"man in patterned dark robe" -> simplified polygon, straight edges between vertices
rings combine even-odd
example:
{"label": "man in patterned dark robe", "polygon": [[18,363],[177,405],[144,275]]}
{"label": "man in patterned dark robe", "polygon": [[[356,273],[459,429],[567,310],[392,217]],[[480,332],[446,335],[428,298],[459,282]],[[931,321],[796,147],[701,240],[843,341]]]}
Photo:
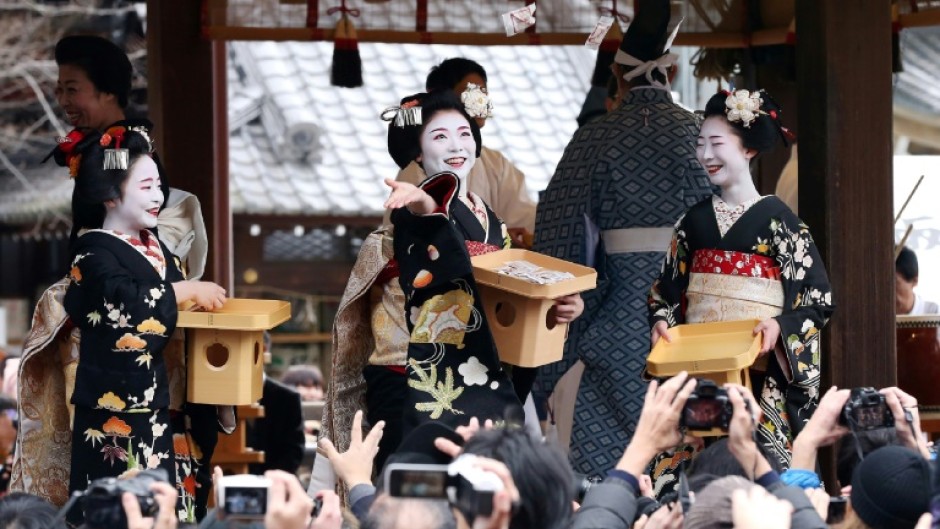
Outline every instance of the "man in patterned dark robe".
{"label": "man in patterned dark robe", "polygon": [[576,471],[597,476],[614,467],[632,434],[641,409],[646,387],[641,377],[650,348],[650,329],[646,316],[646,296],[660,269],[674,223],[685,210],[711,194],[709,181],[694,152],[698,126],[693,115],[672,101],[667,79],[677,57],[668,52],[669,1],[643,1],[624,37],[612,67],[624,95],[621,107],[581,128],[569,143],[537,210],[535,250],[567,260],[595,266],[599,272],[598,289],[584,294],[586,311],[570,328],[563,361],[541,368],[537,389],[544,394],[550,393],[564,373],[579,360],[585,365],[576,399],[570,443],[570,459]]}

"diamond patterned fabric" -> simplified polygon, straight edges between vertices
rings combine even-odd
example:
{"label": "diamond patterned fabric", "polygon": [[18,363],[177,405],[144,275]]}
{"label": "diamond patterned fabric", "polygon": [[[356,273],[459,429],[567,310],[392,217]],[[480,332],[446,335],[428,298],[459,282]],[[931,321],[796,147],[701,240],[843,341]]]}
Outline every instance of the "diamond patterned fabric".
{"label": "diamond patterned fabric", "polygon": [[[666,91],[653,88],[637,88],[628,93],[621,108],[581,128],[569,144],[537,209],[535,250],[582,264],[585,256],[585,214],[602,230],[642,227],[671,227],[685,210],[712,193],[707,176],[695,157],[695,139],[699,128],[692,115],[674,104]],[[586,364],[575,408],[570,457],[577,472],[599,476],[615,465],[632,433],[641,408],[646,386],[641,377],[650,348],[646,301],[651,284],[661,268],[663,252],[639,252],[597,256],[600,279],[596,290],[584,293],[586,311],[570,328],[563,362],[541,368],[538,389],[547,393],[578,357]]]}

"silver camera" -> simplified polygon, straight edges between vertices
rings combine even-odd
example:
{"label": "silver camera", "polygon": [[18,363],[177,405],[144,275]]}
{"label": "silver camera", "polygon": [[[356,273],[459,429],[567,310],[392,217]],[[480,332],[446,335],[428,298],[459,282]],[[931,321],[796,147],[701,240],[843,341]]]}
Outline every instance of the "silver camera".
{"label": "silver camera", "polygon": [[448,465],[393,463],[388,465],[384,479],[384,488],[389,495],[395,497],[433,499],[445,499],[471,520],[476,516],[488,516],[492,511],[492,502],[494,494],[503,489],[503,483],[497,475],[475,466],[475,456],[471,454],[463,454]]}
{"label": "silver camera", "polygon": [[246,474],[225,476],[216,485],[217,491],[216,504],[223,513],[226,519],[245,520],[260,520],[264,518],[267,512],[270,484],[270,480],[261,476]]}

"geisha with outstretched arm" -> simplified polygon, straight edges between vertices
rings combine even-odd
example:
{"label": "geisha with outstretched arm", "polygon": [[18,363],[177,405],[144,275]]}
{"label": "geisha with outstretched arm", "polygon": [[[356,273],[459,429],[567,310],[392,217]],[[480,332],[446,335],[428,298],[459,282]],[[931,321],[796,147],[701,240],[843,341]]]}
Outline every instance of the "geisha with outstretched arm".
{"label": "geisha with outstretched arm", "polygon": [[[480,152],[480,131],[452,91],[409,96],[383,114],[389,122],[388,151],[400,168],[417,161],[431,177],[417,186],[401,182],[387,181],[393,192],[385,204],[392,212],[395,236],[387,225],[365,239],[334,321],[334,347],[332,375],[326,397],[322,437],[328,437],[340,452],[348,449],[354,413],[362,408],[371,424],[385,423],[377,465],[396,449],[405,435],[419,423],[440,420],[455,426],[466,423],[472,417],[500,419],[508,406],[522,406],[515,387],[499,362],[486,322],[470,267],[470,254],[509,247],[508,234],[502,221],[475,193],[466,191],[466,179]],[[579,295],[556,299],[556,315],[560,323],[576,318],[584,308]],[[311,490],[330,487],[334,481],[326,457],[316,458]]]}
{"label": "geisha with outstretched arm", "polygon": [[760,196],[751,177],[750,163],[761,153],[771,149],[790,132],[781,126],[780,110],[766,93],[741,90],[734,93],[719,93],[709,100],[697,145],[697,155],[712,183],[720,188],[720,193],[692,206],[678,222],[659,277],[653,284],[648,301],[652,343],[670,339],[668,328],[679,324],[751,319],[760,320],[752,332],[762,334],[761,355],[768,358],[766,374],[751,377],[765,416],[758,430],[764,444],[786,467],[789,462],[791,441],[816,409],[820,376],[820,333],[834,309],[826,270],[807,226],[776,196]]}
{"label": "geisha with outstretched arm", "polygon": [[[455,426],[465,423],[471,417],[499,419],[505,417],[506,406],[519,406],[527,391],[520,393],[503,371],[483,310],[470,263],[471,256],[501,249],[509,244],[506,226],[479,197],[465,190],[466,176],[479,150],[479,132],[459,101],[450,92],[438,92],[417,97],[409,108],[399,109],[406,122],[417,122],[418,126],[390,127],[389,138],[390,152],[419,162],[430,177],[419,185],[387,180],[392,192],[385,206],[393,211],[391,217],[394,224],[394,255],[399,273],[398,279],[405,297],[405,311],[409,334],[407,374],[409,390],[404,412],[404,432],[427,420],[442,420]],[[578,294],[556,300],[556,318],[563,323],[579,316],[583,306]]]}

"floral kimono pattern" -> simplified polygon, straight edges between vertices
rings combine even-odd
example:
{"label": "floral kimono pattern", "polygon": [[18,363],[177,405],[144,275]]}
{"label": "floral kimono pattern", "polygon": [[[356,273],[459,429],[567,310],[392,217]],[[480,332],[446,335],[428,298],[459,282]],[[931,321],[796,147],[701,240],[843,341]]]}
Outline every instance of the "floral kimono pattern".
{"label": "floral kimono pattern", "polygon": [[[75,406],[69,491],[84,490],[92,480],[138,469],[164,468],[171,482],[176,482],[177,473],[173,432],[170,426],[170,396],[164,351],[176,327],[177,309],[172,283],[183,279],[175,260],[151,232],[141,232],[141,239],[108,230],[90,230],[77,240],[64,306],[72,322],[81,332],[78,367],[71,402]],[[185,488],[181,491],[183,510],[192,509],[192,495],[187,500]]]}
{"label": "floral kimono pattern", "polygon": [[442,173],[426,180],[420,186],[440,204],[437,212],[419,217],[402,208],[393,212],[392,217],[395,226],[394,253],[400,268],[399,280],[406,299],[405,310],[410,338],[407,360],[408,392],[404,406],[403,437],[416,426],[428,421],[442,421],[453,427],[467,423],[471,417],[503,419],[508,407],[521,406],[507,373],[502,367],[487,323],[471,268],[470,256],[507,247],[509,243],[505,226],[482,201],[474,201],[472,209],[456,197],[459,181],[452,173]]}
{"label": "floral kimono pattern", "polygon": [[649,297],[649,314],[651,326],[661,320],[672,326],[687,322],[688,304],[694,301],[687,294],[694,260],[709,256],[709,251],[751,253],[754,259],[739,259],[738,267],[756,266],[752,263],[771,262],[779,269],[770,273],[782,283],[783,297],[782,312],[775,317],[781,329],[776,362],[771,358],[761,384],[760,377],[751,379],[764,415],[758,430],[763,446],[787,468],[790,464],[790,444],[817,407],[820,378],[820,352],[819,333],[834,310],[828,277],[820,256],[807,227],[787,206],[774,196],[768,196],[755,203],[722,233],[715,209],[717,202],[709,198],[692,207],[676,224],[672,243],[663,263],[660,276],[652,286]]}

